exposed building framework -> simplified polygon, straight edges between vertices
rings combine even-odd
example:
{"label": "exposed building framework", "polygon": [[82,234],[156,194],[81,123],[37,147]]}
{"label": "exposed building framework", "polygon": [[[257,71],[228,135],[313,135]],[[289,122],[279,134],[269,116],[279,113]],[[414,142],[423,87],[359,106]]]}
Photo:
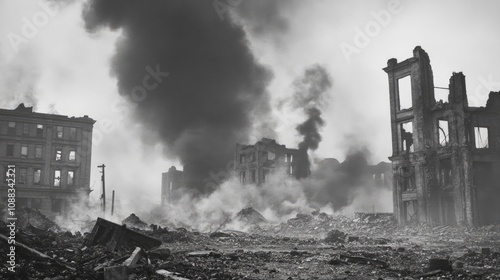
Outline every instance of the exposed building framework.
{"label": "exposed building framework", "polygon": [[0,167],[1,171],[0,198],[2,204],[6,202],[7,193],[6,174],[8,165],[15,165],[16,173],[16,207],[29,207],[38,209],[47,216],[65,212],[71,203],[76,203],[80,199],[87,199],[90,189],[91,154],[92,146],[92,132],[95,121],[87,116],[77,118],[51,114],[34,113],[31,107],[26,108],[22,103],[17,109],[13,110],[0,109]]}
{"label": "exposed building framework", "polygon": [[479,225],[500,222],[500,126],[500,92],[491,92],[485,107],[472,107],[468,105],[465,82],[465,76],[461,73],[453,73],[450,79],[448,100],[436,102],[433,75],[428,54],[420,47],[416,47],[413,52],[413,57],[400,62],[393,58],[389,60],[384,71],[388,74],[390,99],[393,154],[390,158],[393,170],[394,212],[400,224],[417,223],[425,223],[433,225]]}
{"label": "exposed building framework", "polygon": [[234,162],[235,170],[241,183],[261,184],[266,182],[270,173],[275,169],[279,167],[284,169],[287,174],[296,178],[302,178],[309,175],[309,170],[307,154],[297,149],[288,149],[285,145],[281,145],[272,139],[264,138],[253,145],[247,145],[237,144],[236,147]]}

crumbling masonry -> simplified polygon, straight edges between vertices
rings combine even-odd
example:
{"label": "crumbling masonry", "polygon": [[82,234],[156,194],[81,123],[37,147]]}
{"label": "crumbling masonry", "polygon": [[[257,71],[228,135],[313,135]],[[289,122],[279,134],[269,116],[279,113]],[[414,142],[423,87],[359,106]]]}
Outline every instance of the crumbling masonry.
{"label": "crumbling masonry", "polygon": [[[435,101],[433,75],[428,55],[421,47],[416,47],[413,52],[413,57],[398,63],[394,58],[388,60],[387,67],[383,70],[388,74],[389,82],[393,154],[390,158],[393,170],[394,212],[400,224],[425,223],[432,225],[468,225],[475,226],[500,222],[500,145],[500,92],[491,92],[485,107],[469,107],[467,99],[465,77],[462,73],[453,73],[450,79],[448,101]],[[403,84],[408,83],[408,104],[405,108]]]}

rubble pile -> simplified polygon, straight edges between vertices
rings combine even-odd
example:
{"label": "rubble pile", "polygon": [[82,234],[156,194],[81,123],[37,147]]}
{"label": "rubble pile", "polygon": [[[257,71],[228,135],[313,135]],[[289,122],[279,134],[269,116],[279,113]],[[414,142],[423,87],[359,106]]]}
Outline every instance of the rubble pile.
{"label": "rubble pile", "polygon": [[29,207],[25,207],[17,209],[16,214],[18,222],[17,221],[18,226],[25,228],[31,226],[41,230],[60,230],[59,226],[49,219],[44,215],[37,209],[27,208]]}
{"label": "rubble pile", "polygon": [[295,236],[309,238],[319,236],[324,236],[329,232],[333,230],[338,230],[346,233],[350,235],[375,237],[373,236],[387,236],[393,234],[397,228],[396,222],[391,215],[369,215],[363,216],[359,215],[354,218],[341,215],[331,215],[324,213],[313,212],[312,214],[297,214],[295,218],[290,219],[285,222],[259,228],[256,232],[263,234],[276,234],[284,236]]}
{"label": "rubble pile", "polygon": [[243,209],[241,211],[236,214],[235,220],[236,220],[249,225],[257,225],[268,222],[267,219],[258,212],[254,209],[254,208],[251,207]]}
{"label": "rubble pile", "polygon": [[131,228],[143,229],[147,227],[148,225],[148,224],[144,222],[138,217],[133,213],[121,222]]}
{"label": "rubble pile", "polygon": [[[119,225],[100,218],[96,220],[91,232],[82,233],[39,229],[31,224],[19,228],[16,234],[17,248],[17,258],[16,275],[12,275],[4,266],[0,270],[0,279],[47,280],[77,279],[175,279],[179,280],[192,279],[341,279],[500,279],[500,226],[469,228],[414,226],[401,229],[392,228],[394,222],[384,215],[358,215],[352,218],[315,213],[311,215],[301,214],[281,224],[265,223],[260,229],[261,233],[222,229],[208,233],[193,231],[183,228],[172,229],[151,225],[138,229],[131,229],[126,225]],[[0,261],[6,262],[7,246],[0,246]],[[0,225],[0,242],[5,243],[6,225]],[[380,223],[389,229],[382,231]],[[302,229],[308,234],[298,234]],[[274,233],[275,228],[279,230],[279,234]],[[363,234],[363,230],[373,232]],[[320,227],[321,221],[326,224]]]}

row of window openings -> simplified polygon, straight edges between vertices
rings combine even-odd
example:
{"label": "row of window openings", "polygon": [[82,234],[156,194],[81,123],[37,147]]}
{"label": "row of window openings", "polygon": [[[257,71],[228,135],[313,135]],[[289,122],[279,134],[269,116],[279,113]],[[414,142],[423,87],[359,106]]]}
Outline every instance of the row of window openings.
{"label": "row of window openings", "polygon": [[[410,75],[397,79],[398,101],[398,110],[412,109],[413,105],[412,98],[412,94],[411,87],[412,89],[411,77]],[[447,102],[448,98],[449,90],[441,88],[434,88],[434,96],[436,101],[440,101]]]}
{"label": "row of window openings", "polygon": [[[401,138],[401,150],[404,152],[414,152],[413,141],[413,129],[412,122],[408,122],[400,124]],[[488,127],[479,127],[475,126],[474,129],[475,147],[479,149],[489,147],[488,138]],[[447,146],[450,140],[449,135],[449,124],[447,120],[438,120],[438,140],[440,146]]]}
{"label": "row of window openings", "polygon": [[[25,168],[19,168],[19,171],[17,175],[16,173],[17,184],[26,184],[27,182],[27,169]],[[39,184],[41,183],[42,175],[42,170],[40,169],[34,169],[32,174],[33,178],[33,184]],[[53,185],[57,187],[59,187],[61,183],[61,174],[62,174],[61,170],[55,170],[54,173],[54,178]],[[73,186],[74,184],[74,171],[67,171],[67,185],[69,186]],[[7,183],[7,179],[6,177],[6,181]]]}
{"label": "row of window openings", "polygon": [[[415,171],[414,167],[402,167],[400,172],[401,176],[401,183],[403,191],[412,191],[416,190]],[[439,173],[438,173],[440,185],[444,187],[450,186],[452,182],[452,178],[451,161],[450,159],[445,159],[440,161]]]}
{"label": "row of window openings", "polygon": [[[257,175],[257,171],[255,170],[251,170],[251,183],[254,183],[258,181],[256,179]],[[246,181],[246,171],[241,171],[240,174],[240,181],[241,183],[245,183]],[[268,170],[264,170],[263,173],[263,182],[266,182],[268,178],[269,174],[269,172]],[[288,171],[289,176],[293,175],[293,166],[289,166]]]}
{"label": "row of window openings", "polygon": [[[16,133],[16,129],[17,123],[15,122],[9,122],[8,125],[8,134],[15,135]],[[64,139],[64,127],[62,126],[56,126],[56,137],[60,139]],[[37,124],[36,127],[36,136],[39,137],[43,137],[43,133],[44,127],[42,124]],[[69,138],[72,140],[76,140],[76,132],[77,134],[76,128],[72,127],[70,127],[69,132]],[[23,125],[23,135],[29,135],[30,129],[31,124],[25,123]]]}
{"label": "row of window openings", "polygon": [[[43,147],[40,145],[36,145],[35,148],[35,158],[37,159],[41,159],[42,157]],[[20,157],[23,158],[27,158],[28,156],[28,152],[29,148],[28,145],[22,145],[21,148],[21,152]],[[6,156],[11,157],[15,156],[14,155],[14,146],[13,144],[9,144],[8,143],[7,148]],[[55,160],[58,161],[62,161],[63,156],[63,152],[62,149],[57,149],[59,150],[56,150]],[[75,150],[71,150],[68,155],[68,160],[71,161],[75,161],[76,159],[76,152]]]}
{"label": "row of window openings", "polygon": [[[262,158],[266,160],[274,160],[276,157],[275,153],[271,152],[262,152]],[[284,158],[285,162],[293,162],[293,154],[286,154]],[[246,162],[246,154],[240,154],[239,162],[242,163]],[[255,153],[251,153],[253,154],[248,154],[250,155],[249,160],[250,162],[255,160]]]}

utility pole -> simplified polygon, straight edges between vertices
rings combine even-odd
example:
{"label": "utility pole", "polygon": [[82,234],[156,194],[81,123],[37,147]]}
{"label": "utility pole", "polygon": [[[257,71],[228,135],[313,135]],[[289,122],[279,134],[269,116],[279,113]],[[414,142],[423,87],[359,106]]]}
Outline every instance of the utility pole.
{"label": "utility pole", "polygon": [[101,200],[102,198],[101,204],[103,213],[105,213],[106,207],[106,199],[105,182],[105,167],[107,167],[103,164],[97,167],[101,169],[100,171],[102,174],[101,178],[102,184],[102,193]]}
{"label": "utility pole", "polygon": [[111,212],[111,216],[113,216],[114,210],[114,206],[115,194],[115,190],[113,190],[112,193],[112,197]]}

